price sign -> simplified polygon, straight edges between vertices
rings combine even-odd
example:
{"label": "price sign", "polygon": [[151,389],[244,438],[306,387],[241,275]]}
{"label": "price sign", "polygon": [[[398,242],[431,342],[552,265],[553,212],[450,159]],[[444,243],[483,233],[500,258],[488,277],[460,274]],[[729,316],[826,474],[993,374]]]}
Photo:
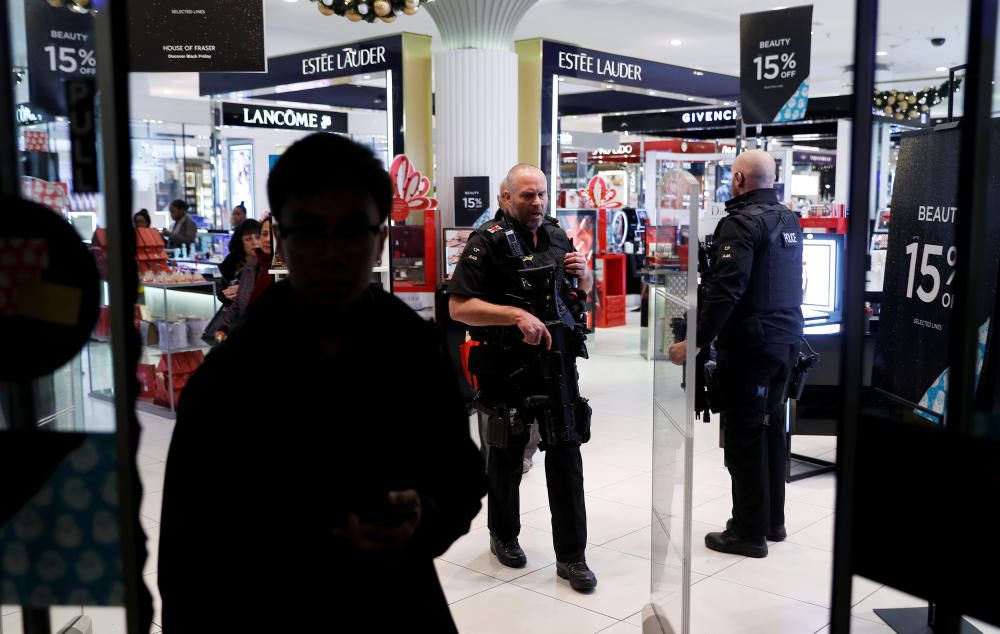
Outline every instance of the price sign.
{"label": "price sign", "polygon": [[489,209],[491,205],[489,177],[483,176],[475,177],[454,177],[455,206],[455,225],[461,227],[472,227],[476,225],[476,221]]}
{"label": "price sign", "polygon": [[45,2],[29,2],[25,4],[28,49],[27,53],[30,102],[35,107],[51,116],[67,116],[66,93],[62,83],[66,80],[77,78],[96,78],[93,32],[94,19],[91,15],[74,13],[62,7],[54,7]]}
{"label": "price sign", "polygon": [[748,124],[758,124],[799,120],[804,118],[808,100],[813,6],[810,5],[741,15],[741,99],[743,120]]}
{"label": "price sign", "polygon": [[[960,132],[954,129],[907,134],[902,138],[892,204],[892,218],[886,255],[882,306],[873,369],[872,384],[915,404],[943,414],[946,404],[950,321],[957,298],[953,290],[959,253],[956,243],[956,218],[965,211],[957,208],[958,169]],[[991,217],[986,247],[987,259],[981,265],[986,271],[996,271],[1000,254],[1000,223]],[[996,278],[987,274],[987,285],[981,289],[972,289],[988,298],[984,305],[992,307]],[[976,317],[983,349],[990,324],[988,309]],[[996,200],[1000,192],[995,176],[991,184],[990,200]],[[993,126],[993,145],[1000,144],[1000,128]]]}

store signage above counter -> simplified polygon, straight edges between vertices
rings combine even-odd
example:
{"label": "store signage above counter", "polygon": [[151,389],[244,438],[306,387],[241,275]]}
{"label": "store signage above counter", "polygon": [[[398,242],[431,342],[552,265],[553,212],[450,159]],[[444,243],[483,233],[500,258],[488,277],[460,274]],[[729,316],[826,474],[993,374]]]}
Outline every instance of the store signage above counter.
{"label": "store signage above counter", "polygon": [[348,129],[348,113],[340,112],[274,107],[226,102],[222,104],[222,125],[265,128],[347,133]]}
{"label": "store signage above counter", "polygon": [[402,58],[402,39],[398,36],[391,36],[339,46],[268,58],[267,72],[258,74],[224,73],[201,73],[200,78],[200,95],[217,95],[260,88],[286,85],[331,78],[346,77],[389,70],[394,62]]}
{"label": "store signage above counter", "polygon": [[129,8],[129,71],[136,72],[264,72],[267,67],[264,39],[264,0],[185,0],[184,2],[164,1],[131,2]]}
{"label": "store signage above counter", "polygon": [[681,121],[685,124],[691,125],[712,123],[735,122],[740,120],[739,111],[735,108],[726,108],[724,109],[696,110],[695,111],[685,112],[680,115]]}
{"label": "store signage above counter", "polygon": [[812,152],[796,151],[793,154],[793,163],[798,164],[811,164],[821,166],[834,166],[836,163],[836,155]]}
{"label": "store signage above counter", "polygon": [[813,7],[810,5],[743,14],[740,21],[740,99],[746,124],[778,123],[800,120],[805,117],[808,101]]}

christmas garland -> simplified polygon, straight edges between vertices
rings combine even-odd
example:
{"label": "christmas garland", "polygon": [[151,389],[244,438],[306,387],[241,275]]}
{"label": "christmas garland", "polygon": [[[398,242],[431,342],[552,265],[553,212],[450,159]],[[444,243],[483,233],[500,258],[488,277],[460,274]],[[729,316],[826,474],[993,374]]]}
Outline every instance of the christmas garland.
{"label": "christmas garland", "polygon": [[[898,120],[911,119],[918,119],[923,114],[927,114],[932,107],[940,103],[948,97],[949,82],[947,81],[936,87],[930,87],[914,92],[892,90],[874,92],[874,106],[876,111],[884,115]],[[956,78],[954,88],[956,92],[961,83],[961,78]]]}
{"label": "christmas garland", "polygon": [[413,15],[417,12],[421,4],[429,0],[311,0],[316,3],[320,12],[326,16],[335,15],[345,17],[354,22],[366,21],[371,24],[377,20],[387,23],[394,22],[398,14]]}

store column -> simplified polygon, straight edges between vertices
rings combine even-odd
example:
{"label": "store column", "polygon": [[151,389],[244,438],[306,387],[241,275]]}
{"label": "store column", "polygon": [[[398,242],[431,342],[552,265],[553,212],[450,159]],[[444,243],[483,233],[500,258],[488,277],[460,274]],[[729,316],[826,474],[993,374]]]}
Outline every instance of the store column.
{"label": "store column", "polygon": [[435,141],[437,198],[440,202],[442,227],[456,226],[454,181],[456,177],[489,176],[489,191],[482,202],[484,207],[494,210],[496,192],[508,169],[517,162],[518,74],[518,58],[513,49],[513,35],[518,22],[538,0],[437,0],[425,5],[438,27],[445,50],[435,56]]}

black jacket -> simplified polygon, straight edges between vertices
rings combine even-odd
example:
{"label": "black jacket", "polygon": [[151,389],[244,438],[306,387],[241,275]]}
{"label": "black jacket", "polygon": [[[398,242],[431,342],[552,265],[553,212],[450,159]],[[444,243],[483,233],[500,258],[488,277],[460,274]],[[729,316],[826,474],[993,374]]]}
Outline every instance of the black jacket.
{"label": "black jacket", "polygon": [[747,348],[768,343],[797,343],[802,335],[802,231],[798,217],[780,203],[774,189],[758,189],[731,199],[726,203],[728,216],[720,222],[714,235],[710,269],[703,279],[698,307],[697,345],[704,349],[718,336],[720,347]]}
{"label": "black jacket", "polygon": [[[174,634],[229,631],[240,622],[254,631],[321,632],[455,630],[432,561],[468,530],[485,492],[484,469],[479,453],[469,436],[469,424],[454,377],[433,328],[393,296],[371,290],[346,315],[320,316],[300,313],[285,282],[272,286],[248,311],[247,321],[208,356],[183,392],[167,462],[160,541],[159,585],[163,601],[164,632]],[[421,495],[424,521],[405,550],[389,553],[362,553],[335,541],[330,532],[347,513],[384,496],[387,491],[413,488]],[[321,337],[342,334],[334,362],[322,351]]]}

